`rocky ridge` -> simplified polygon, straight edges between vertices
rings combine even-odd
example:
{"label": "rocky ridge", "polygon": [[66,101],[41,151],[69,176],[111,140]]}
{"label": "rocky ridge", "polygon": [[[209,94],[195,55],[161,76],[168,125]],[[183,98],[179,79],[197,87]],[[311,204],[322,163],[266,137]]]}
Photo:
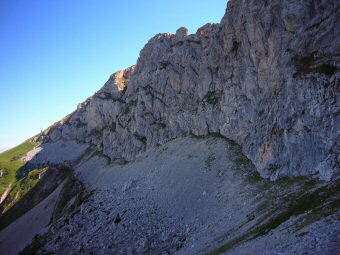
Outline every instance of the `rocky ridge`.
{"label": "rocky ridge", "polygon": [[181,28],[174,34],[158,34],[149,41],[141,52],[136,66],[114,73],[101,90],[79,106],[66,123],[57,125],[49,136],[52,141],[62,139],[92,143],[113,161],[124,162],[133,160],[138,153],[148,148],[188,134],[203,135],[218,133],[237,142],[263,177],[274,179],[283,176],[319,174],[322,179],[329,179],[339,174],[339,138],[340,122],[338,113],[340,41],[339,1],[294,1],[229,1],[227,11],[220,24],[207,24],[190,36],[185,28]]}
{"label": "rocky ridge", "polygon": [[225,15],[219,24],[208,24],[202,27],[194,34],[188,34],[187,28],[181,28],[174,34],[159,34],[149,40],[141,52],[136,65],[113,74],[101,89],[78,107],[76,111],[65,121],[56,124],[48,133],[48,141],[53,142],[63,139],[90,143],[113,161],[120,163],[133,161],[137,154],[149,148],[189,134],[200,136],[217,133],[241,145],[245,154],[254,164],[262,176],[274,180],[283,176],[316,175],[323,179],[329,180],[339,175],[340,151],[339,79],[340,55],[340,5],[338,1],[325,0],[297,1],[240,1],[230,0]]}
{"label": "rocky ridge", "polygon": [[[32,139],[44,141],[22,158],[32,165],[71,167],[73,181],[56,184],[59,175],[56,171],[47,182],[57,186],[51,194],[0,232],[0,250],[8,254],[50,254],[150,254],[333,254],[339,249],[340,127],[339,103],[340,31],[340,2],[327,0],[292,1],[288,0],[260,1],[230,0],[225,15],[219,24],[207,24],[191,35],[183,26],[175,34],[165,33],[154,36],[142,50],[136,65],[113,74],[101,89],[77,107],[75,111]],[[41,180],[36,187],[37,194],[44,190]],[[21,204],[31,201],[29,195]],[[33,239],[32,243],[22,250]]]}

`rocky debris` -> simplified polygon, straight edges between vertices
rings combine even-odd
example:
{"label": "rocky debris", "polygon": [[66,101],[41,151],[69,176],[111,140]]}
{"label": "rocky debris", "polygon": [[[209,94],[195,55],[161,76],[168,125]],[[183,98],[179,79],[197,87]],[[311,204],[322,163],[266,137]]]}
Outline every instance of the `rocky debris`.
{"label": "rocky debris", "polygon": [[[78,143],[75,141],[71,141],[59,140],[53,143],[49,142],[50,143],[43,143],[38,147],[33,150],[34,155],[28,163],[31,164],[39,164],[43,163],[44,164],[58,163],[65,164],[63,163],[70,164],[74,165],[83,158],[81,156],[87,156],[87,154],[91,154],[92,150],[88,144],[82,143]],[[39,153],[34,153],[35,151],[39,151]]]}
{"label": "rocky debris", "polygon": [[[48,231],[50,225],[52,225],[65,215],[70,215],[78,210],[80,205],[84,202],[88,194],[85,189],[83,184],[74,175],[74,171],[70,167],[59,164],[57,165],[51,165],[45,168],[42,176],[38,183],[15,203],[12,207],[0,215],[0,246],[1,254],[6,255],[17,254],[40,235]],[[34,254],[34,252],[27,252],[25,254]],[[5,199],[4,204],[7,202]]]}
{"label": "rocky debris", "polygon": [[[60,195],[60,198],[65,197],[72,195],[73,196],[80,195],[81,191],[79,181],[78,183],[73,175],[73,170],[67,166],[59,165],[52,165],[48,167],[42,168],[40,174],[35,178],[40,178],[36,185],[23,195],[19,193],[26,187],[24,185],[20,186],[16,192],[15,198],[8,196],[2,201],[0,211],[0,228],[3,229],[4,228],[29,211],[40,203],[53,192],[61,185],[64,186]],[[4,211],[2,210],[10,205],[12,205],[8,210]],[[69,200],[65,198],[63,202],[67,201]],[[57,215],[52,217],[57,218]],[[66,185],[62,184],[66,182]],[[67,191],[63,191],[66,189],[67,187]],[[67,192],[67,195],[63,194]],[[61,209],[66,205],[63,205]],[[54,209],[57,211],[57,208]],[[58,213],[62,213],[58,211]]]}
{"label": "rocky debris", "polygon": [[[245,254],[320,253],[331,254],[338,249],[339,224],[340,120],[338,99],[340,91],[340,6],[337,1],[325,0],[294,1],[286,0],[260,1],[230,0],[225,15],[219,24],[206,24],[191,35],[184,27],[178,29],[175,34],[166,33],[154,35],[142,50],[136,65],[113,74],[101,89],[78,106],[77,110],[32,139],[42,141],[41,151],[31,159],[32,163],[66,163],[75,166],[78,177],[97,192],[77,210],[68,214],[69,203],[62,203],[49,233],[43,236],[44,243],[35,253],[76,254]],[[264,180],[256,174],[256,170],[264,177],[272,181]],[[327,182],[309,178],[319,177]]]}
{"label": "rocky debris", "polygon": [[[240,147],[230,141],[216,137],[176,139],[162,146],[153,148],[138,156],[135,162],[123,165],[107,165],[96,169],[93,163],[81,166],[78,170],[87,181],[86,172],[97,172],[97,177],[88,181],[96,190],[92,196],[83,203],[79,211],[70,215],[65,214],[57,223],[52,226],[45,243],[36,254],[63,254],[67,253],[78,254],[162,254],[219,254],[223,252],[230,254],[261,254],[272,251],[278,252],[286,248],[293,253],[302,249],[295,243],[300,240],[305,242],[301,247],[309,246],[317,251],[329,245],[325,252],[335,250],[339,223],[336,204],[340,195],[333,191],[340,187],[329,188],[331,184],[306,178],[284,179],[273,182],[261,179],[256,173],[253,165],[242,155]],[[97,157],[89,161],[99,161]],[[319,238],[316,244],[314,238]]]}
{"label": "rocky debris", "polygon": [[173,226],[164,220],[159,214],[156,208],[150,208],[150,211],[145,211],[146,208],[141,208],[140,205],[125,207],[122,200],[111,199],[117,195],[108,191],[95,195],[96,201],[92,200],[88,203],[84,205],[81,213],[70,218],[65,219],[53,227],[53,239],[47,244],[46,249],[50,252],[57,254],[62,254],[67,251],[77,253],[82,252],[100,254],[142,254],[148,252],[158,253],[160,251],[169,253],[173,253],[182,246],[185,239],[180,237],[184,234],[177,232],[177,226]]}
{"label": "rocky debris", "polygon": [[339,175],[339,138],[340,122],[338,113],[339,109],[336,99],[339,95],[340,77],[339,69],[340,39],[339,2],[329,0],[318,1],[314,0],[300,2],[284,0],[266,1],[240,1],[230,0],[227,11],[220,24],[208,24],[189,35],[186,28],[179,28],[175,34],[158,34],[145,45],[135,66],[113,74],[103,88],[85,102],[63,123],[56,124],[49,134],[50,141],[65,139],[89,143],[95,146],[113,161],[124,163],[134,160],[137,154],[146,149],[189,134],[202,135],[217,133],[242,145],[243,151],[254,164],[262,176],[274,180],[283,176],[318,175],[323,179],[329,180]]}
{"label": "rocky debris", "polygon": [[42,149],[42,147],[38,147],[40,146],[37,147],[30,151],[24,156],[23,156],[21,160],[25,162],[31,161]]}
{"label": "rocky debris", "polygon": [[[313,224],[302,230],[298,231],[294,234],[288,233],[293,229],[288,222],[275,231],[273,231],[267,236],[250,241],[241,245],[235,249],[230,251],[229,254],[237,255],[254,254],[271,255],[276,254],[281,255],[292,254],[301,255],[308,254],[312,255],[329,254],[337,254],[340,248],[340,227],[339,214],[326,218]],[[273,248],[266,249],[269,245]],[[272,244],[276,243],[276,245]]]}
{"label": "rocky debris", "polygon": [[47,227],[50,223],[54,208],[58,200],[58,197],[63,186],[64,185],[60,185],[42,201],[26,213],[4,229],[0,230],[0,246],[1,254],[6,255],[18,254],[25,246],[29,245],[34,237],[38,234],[42,234],[48,231],[48,227]]}
{"label": "rocky debris", "polygon": [[[173,254],[179,252],[186,247],[196,250],[201,247],[190,248],[198,239],[205,243],[211,238],[202,234],[206,230],[213,230],[212,225],[217,226],[222,218],[221,210],[216,208],[217,203],[223,207],[223,202],[234,193],[233,188],[237,181],[231,185],[223,182],[229,179],[233,179],[232,172],[225,173],[222,178],[216,170],[226,172],[238,162],[240,150],[234,151],[235,148],[222,139],[214,137],[206,139],[199,139],[195,138],[173,141],[162,147],[156,147],[137,158],[134,163],[119,166],[95,164],[90,162],[100,160],[95,157],[89,160],[88,165],[79,166],[77,171],[90,186],[98,190],[81,206],[81,210],[77,213],[60,219],[52,228],[49,240],[41,251],[42,254],[53,252],[57,254],[62,254],[66,252],[79,253],[112,254],[142,254],[146,253],[163,254]],[[216,160],[210,164],[210,171],[204,163],[214,152]],[[87,177],[87,172],[97,172],[97,178]],[[206,196],[202,195],[202,191],[206,191]],[[192,235],[197,232],[197,236]]]}

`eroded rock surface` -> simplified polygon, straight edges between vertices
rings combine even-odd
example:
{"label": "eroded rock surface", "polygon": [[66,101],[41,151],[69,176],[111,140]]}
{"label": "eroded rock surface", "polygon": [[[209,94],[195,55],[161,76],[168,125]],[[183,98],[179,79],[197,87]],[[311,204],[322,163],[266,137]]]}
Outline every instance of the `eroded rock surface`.
{"label": "eroded rock surface", "polygon": [[243,151],[254,164],[262,176],[273,180],[280,177],[317,174],[323,179],[329,180],[339,174],[340,128],[339,102],[340,81],[339,65],[340,53],[340,1],[326,0],[295,1],[283,0],[266,1],[230,0],[228,4],[227,11],[220,24],[206,24],[194,34],[188,34],[187,28],[181,28],[174,34],[158,34],[145,45],[135,66],[113,74],[103,88],[79,106],[77,110],[65,121],[55,125],[48,135],[50,141],[75,140],[92,144],[113,161],[124,162],[134,160],[138,153],[148,148],[188,134],[203,135],[218,133],[242,145]]}

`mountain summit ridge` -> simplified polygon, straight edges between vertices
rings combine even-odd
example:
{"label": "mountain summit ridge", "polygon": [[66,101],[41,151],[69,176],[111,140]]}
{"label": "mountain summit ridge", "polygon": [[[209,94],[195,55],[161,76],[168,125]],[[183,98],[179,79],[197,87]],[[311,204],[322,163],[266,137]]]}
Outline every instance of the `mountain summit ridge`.
{"label": "mountain summit ridge", "polygon": [[339,112],[340,80],[340,1],[322,0],[295,1],[287,0],[230,0],[225,14],[220,23],[205,25],[192,34],[183,26],[174,34],[163,33],[153,36],[141,51],[136,65],[112,74],[107,82],[92,96],[78,105],[77,109],[30,140],[0,155],[2,203],[0,203],[0,249],[3,254],[181,254],[301,254],[336,254],[340,249],[340,117]]}
{"label": "mountain summit ridge", "polygon": [[242,145],[243,151],[254,164],[262,176],[274,180],[280,177],[318,174],[323,179],[330,180],[339,174],[340,152],[339,136],[340,124],[336,99],[339,95],[339,55],[340,51],[339,26],[339,4],[335,1],[317,1],[297,2],[277,1],[229,1],[226,13],[220,24],[208,24],[202,27],[194,34],[188,35],[186,28],[179,28],[175,34],[158,34],[149,40],[142,50],[135,66],[115,73],[97,93],[80,105],[65,123],[58,123],[48,135],[52,142],[63,139],[90,143],[113,161],[126,162],[133,161],[138,152],[173,139],[191,134],[202,135],[217,133]]}

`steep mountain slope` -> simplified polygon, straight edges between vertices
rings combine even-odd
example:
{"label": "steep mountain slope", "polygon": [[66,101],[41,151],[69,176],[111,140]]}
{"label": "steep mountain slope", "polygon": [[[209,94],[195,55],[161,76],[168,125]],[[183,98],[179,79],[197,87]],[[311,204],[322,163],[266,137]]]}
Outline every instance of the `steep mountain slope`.
{"label": "steep mountain slope", "polygon": [[[62,165],[51,165],[44,168],[44,172],[35,181],[35,185],[27,188],[26,193],[15,200],[7,197],[4,204],[6,206],[6,200],[10,201],[12,206],[8,210],[1,212],[0,219],[0,248],[1,254],[17,254],[21,250],[31,243],[32,239],[38,234],[42,234],[48,231],[48,225],[53,224],[63,216],[74,212],[79,206],[87,195],[85,188],[79,180],[74,176],[73,171],[70,167]],[[37,170],[33,170],[17,183],[27,180]],[[21,192],[16,189],[15,192]]]}
{"label": "steep mountain slope", "polygon": [[[219,24],[207,24],[192,35],[183,27],[174,34],[158,34],[145,45],[135,66],[116,72],[97,93],[78,106],[78,109],[31,140],[42,144],[26,156],[32,166],[73,166],[76,175],[88,190],[95,190],[89,200],[77,199],[77,190],[59,180],[53,188],[54,196],[48,197],[0,232],[0,249],[8,254],[16,254],[36,233],[33,243],[24,250],[23,254],[69,253],[78,254],[278,254],[285,252],[289,254],[333,254],[339,248],[340,109],[340,5],[339,1],[323,0],[293,1],[287,0],[230,0],[225,15]],[[25,219],[36,219],[42,214],[47,217],[16,249],[17,232],[27,228]]]}
{"label": "steep mountain slope", "polygon": [[25,142],[16,147],[6,151],[0,154],[0,214],[7,210],[25,194],[29,189],[35,185],[41,173],[45,170],[41,168],[31,169],[31,173],[26,177],[24,173],[28,171],[25,168],[26,161],[25,155],[40,144],[29,141],[25,141]]}
{"label": "steep mountain slope", "polygon": [[[339,218],[340,182],[325,182],[309,178],[285,178],[274,182],[262,179],[257,173],[253,165],[241,152],[241,148],[234,143],[219,137],[209,137],[202,138],[180,138],[141,154],[131,163],[123,165],[109,164],[99,154],[75,169],[79,177],[96,191],[80,208],[78,212],[70,215],[66,214],[52,226],[51,231],[42,238],[42,246],[38,250],[37,254],[204,254],[218,254],[225,252],[240,254],[262,254],[267,251],[271,254],[280,249],[296,251],[296,254],[321,254],[331,254],[339,248],[338,238],[340,223]],[[292,245],[304,239],[301,249]]]}
{"label": "steep mountain slope", "polygon": [[340,40],[339,1],[238,1],[229,1],[227,12],[220,24],[208,24],[199,29],[196,34],[188,35],[186,28],[180,28],[176,34],[159,34],[152,38],[143,49],[135,66],[113,74],[101,90],[79,106],[75,112],[48,132],[48,136],[52,142],[62,139],[91,143],[112,160],[119,162],[132,161],[137,153],[151,147],[188,134],[203,135],[218,133],[242,145],[243,151],[252,162],[263,177],[274,179],[284,176],[319,174],[321,178],[329,180],[339,173],[339,142],[340,118],[338,113]]}

